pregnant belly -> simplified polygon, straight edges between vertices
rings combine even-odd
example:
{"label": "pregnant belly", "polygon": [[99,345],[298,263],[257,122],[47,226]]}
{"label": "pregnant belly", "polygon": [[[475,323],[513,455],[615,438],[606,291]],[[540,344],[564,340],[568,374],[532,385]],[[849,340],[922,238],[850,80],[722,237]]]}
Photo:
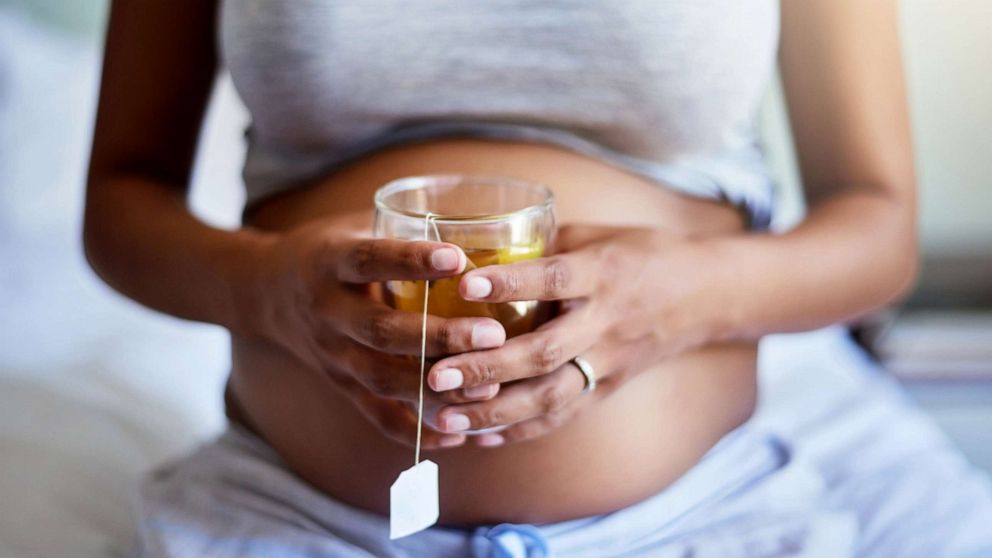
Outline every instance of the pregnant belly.
{"label": "pregnant belly", "polygon": [[[467,447],[424,453],[441,467],[441,523],[451,525],[511,522],[542,523],[616,511],[658,492],[684,473],[721,437],[749,417],[755,404],[755,347],[753,343],[711,345],[652,366],[553,433],[533,441],[494,448]],[[555,192],[559,223],[596,223],[659,227],[688,236],[740,233],[744,221],[738,211],[722,203],[687,198],[597,161],[553,147],[532,144],[473,140],[446,140],[389,149],[373,155],[311,185],[265,202],[248,216],[252,227],[283,231],[314,219],[358,211],[371,216],[373,191],[391,179],[418,174],[465,173],[504,176],[544,183]],[[388,513],[388,487],[400,471],[412,465],[412,450],[383,437],[329,381],[278,347],[260,340],[233,337],[233,370],[229,385],[229,413],[268,441],[296,474],[320,490],[341,501],[382,514]]]}

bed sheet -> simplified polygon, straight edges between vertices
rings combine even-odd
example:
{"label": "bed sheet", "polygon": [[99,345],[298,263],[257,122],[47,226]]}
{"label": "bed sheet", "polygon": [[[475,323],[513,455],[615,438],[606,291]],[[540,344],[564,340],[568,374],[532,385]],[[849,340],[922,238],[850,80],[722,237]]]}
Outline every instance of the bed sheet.
{"label": "bed sheet", "polygon": [[[47,556],[123,556],[129,545],[132,526],[128,503],[134,482],[155,463],[182,452],[222,428],[221,390],[229,362],[226,334],[218,328],[189,323],[155,314],[112,292],[93,275],[84,259],[79,238],[84,180],[100,61],[97,43],[49,29],[13,9],[0,6],[0,363],[0,556],[7,558]],[[235,223],[241,198],[238,180],[244,114],[226,83],[208,117],[203,150],[206,163],[197,167],[193,202],[208,219],[221,226]]]}

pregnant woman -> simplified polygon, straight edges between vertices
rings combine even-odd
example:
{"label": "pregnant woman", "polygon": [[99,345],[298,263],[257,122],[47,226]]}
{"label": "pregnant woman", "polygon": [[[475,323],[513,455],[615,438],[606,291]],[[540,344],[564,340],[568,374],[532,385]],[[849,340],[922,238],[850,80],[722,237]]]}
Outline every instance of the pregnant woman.
{"label": "pregnant woman", "polygon": [[[151,556],[430,556],[842,555],[871,548],[914,549],[906,540],[870,538],[880,526],[827,489],[812,490],[794,454],[748,421],[756,406],[756,346],[763,334],[811,329],[863,315],[907,292],[916,268],[914,174],[896,26],[896,2],[740,0],[580,2],[502,0],[493,2],[375,1],[181,0],[113,3],[86,204],[85,247],[94,269],[115,289],[154,309],[230,329],[233,364],[224,399],[231,426],[220,438],[156,473],[141,490],[140,553]],[[451,173],[505,177],[547,185],[555,196],[560,227],[554,256],[473,270],[460,279],[460,295],[478,301],[561,300],[561,313],[536,331],[509,338],[498,322],[487,318],[430,316],[427,329],[429,421],[438,427],[423,430],[424,456],[440,464],[440,524],[403,540],[388,541],[389,485],[412,461],[416,421],[421,315],[391,309],[370,294],[376,282],[456,277],[465,269],[465,253],[450,243],[371,238],[374,191],[399,177]],[[204,110],[218,69],[226,67],[252,116],[244,172],[247,199],[242,229],[213,229],[192,215],[184,202]],[[757,144],[756,109],[776,66],[777,49],[810,209],[804,223],[784,235],[767,234],[773,190]],[[946,548],[978,548],[964,520],[960,530],[935,522]],[[987,510],[986,493],[973,492],[974,512]],[[506,426],[481,436],[464,432]]]}

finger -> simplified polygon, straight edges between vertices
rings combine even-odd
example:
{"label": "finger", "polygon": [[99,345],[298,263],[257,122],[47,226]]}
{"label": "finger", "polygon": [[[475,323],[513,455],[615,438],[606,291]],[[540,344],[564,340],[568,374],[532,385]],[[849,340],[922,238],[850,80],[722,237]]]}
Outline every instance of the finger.
{"label": "finger", "polygon": [[517,443],[535,439],[546,435],[568,423],[580,404],[578,402],[559,411],[520,422],[509,427],[498,433],[499,439],[473,440],[475,444],[484,447],[490,447],[507,443]]}
{"label": "finger", "polygon": [[419,362],[411,358],[382,353],[366,347],[347,338],[342,337],[329,342],[325,342],[320,345],[325,357],[325,369],[334,374],[347,376],[359,383],[364,389],[381,398],[410,401],[417,400],[419,395],[420,373]]}
{"label": "finger", "polygon": [[450,393],[458,393],[464,401],[490,400],[500,392],[500,384],[496,383],[497,384],[486,384],[480,385],[454,392],[445,392],[445,394]]}
{"label": "finger", "polygon": [[[345,338],[340,338],[333,342],[322,343],[320,349],[325,355],[323,366],[330,375],[345,375],[354,380],[370,392],[381,398],[412,402],[419,400],[420,382],[420,361],[406,357],[381,353]],[[461,403],[491,399],[500,391],[500,385],[478,386],[470,390],[461,390],[439,393],[425,391],[425,409],[431,409],[435,412],[446,404]]]}
{"label": "finger", "polygon": [[441,391],[507,382],[551,373],[571,358],[587,349],[594,343],[600,332],[600,327],[590,309],[592,305],[587,305],[557,317],[536,331],[509,339],[502,347],[491,350],[467,352],[444,358],[433,365],[428,375],[428,384],[435,391]]}
{"label": "finger", "polygon": [[342,243],[335,244],[331,259],[338,280],[353,283],[366,283],[390,280],[408,280],[441,278],[456,275],[464,269],[467,259],[463,251],[454,244],[440,242],[361,238],[348,240]]}
{"label": "finger", "polygon": [[509,425],[529,419],[558,412],[571,402],[578,398],[585,384],[584,377],[573,365],[567,364],[550,374],[529,380],[515,383],[503,387],[499,396],[487,401],[447,406],[438,412],[436,423],[443,432],[452,433],[490,428]]}
{"label": "finger", "polygon": [[[401,402],[385,400],[377,397],[351,378],[342,378],[337,381],[338,386],[348,394],[350,399],[367,419],[388,438],[406,446],[415,447],[417,434],[417,424],[416,417],[410,407]],[[426,450],[456,447],[465,444],[466,436],[462,434],[445,434],[423,426],[421,432],[421,447]]]}
{"label": "finger", "polygon": [[464,299],[491,302],[542,300],[560,300],[589,296],[597,286],[599,267],[599,250],[585,249],[544,258],[540,258],[501,265],[486,266],[466,273],[459,282],[459,293]]}
{"label": "finger", "polygon": [[441,392],[427,391],[435,400],[445,404],[455,404],[466,403],[476,401],[483,401],[491,399],[499,393],[501,388],[500,384],[486,384],[471,388],[451,390]]}
{"label": "finger", "polygon": [[[330,335],[335,331],[341,331],[353,339],[369,347],[384,352],[409,355],[419,355],[421,351],[423,319],[423,314],[395,310],[362,294],[339,287],[323,305],[327,308],[321,311],[321,318]],[[502,346],[506,339],[506,334],[502,325],[494,319],[481,317],[449,318],[427,315],[426,356],[441,356]]]}
{"label": "finger", "polygon": [[[630,367],[636,363],[650,362],[643,359],[638,359],[636,355],[644,355],[647,342],[639,341],[616,344],[610,343],[598,344],[582,354],[595,371],[597,383],[595,391],[585,394],[580,391],[586,387],[585,377],[574,364],[570,363],[562,367],[564,374],[571,372],[571,376],[562,376],[580,384],[579,394],[561,408],[524,420],[514,423],[496,433],[469,437],[469,443],[479,446],[487,447],[530,440],[546,435],[562,427],[591,402],[607,397],[621,387],[633,373]],[[523,386],[535,380],[528,380],[515,385]]]}

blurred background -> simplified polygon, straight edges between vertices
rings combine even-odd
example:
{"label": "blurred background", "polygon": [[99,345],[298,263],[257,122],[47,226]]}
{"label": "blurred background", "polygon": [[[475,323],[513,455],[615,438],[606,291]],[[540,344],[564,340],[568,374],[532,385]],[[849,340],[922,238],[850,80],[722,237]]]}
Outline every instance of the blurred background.
{"label": "blurred background", "polygon": [[[132,483],[153,464],[175,456],[222,427],[221,389],[228,365],[226,334],[217,328],[184,322],[150,312],[110,291],[88,270],[79,239],[85,170],[98,83],[102,34],[108,4],[103,0],[0,0],[0,506],[0,556],[26,556],[84,554],[124,556],[134,527],[127,512]],[[874,318],[858,329],[859,337],[976,463],[992,472],[992,218],[992,41],[992,3],[985,0],[904,0],[902,28],[921,191],[921,232],[925,262],[919,287],[903,306]],[[239,175],[244,150],[241,139],[247,117],[228,80],[222,78],[210,108],[194,179],[193,204],[198,215],[219,226],[235,227],[243,198]],[[762,114],[769,160],[781,186],[776,228],[787,228],[802,216],[802,203],[780,91],[772,88]]]}

